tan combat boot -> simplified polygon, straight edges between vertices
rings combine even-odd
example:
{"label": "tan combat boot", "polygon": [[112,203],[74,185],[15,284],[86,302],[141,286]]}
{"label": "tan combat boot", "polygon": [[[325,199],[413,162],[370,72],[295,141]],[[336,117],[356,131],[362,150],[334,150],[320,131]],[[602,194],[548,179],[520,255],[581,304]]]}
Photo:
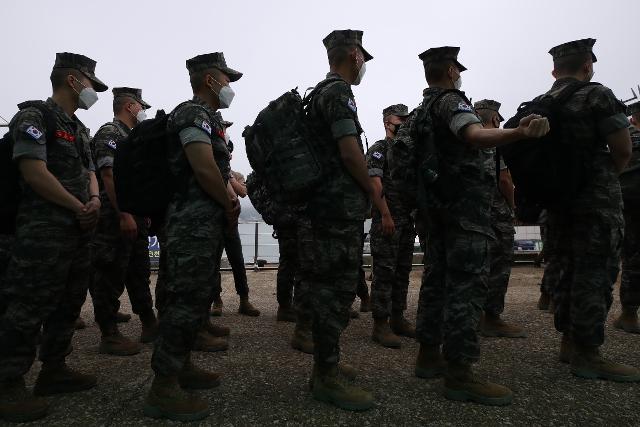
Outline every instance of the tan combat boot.
{"label": "tan combat boot", "polygon": [[46,416],[48,411],[48,404],[44,399],[35,397],[27,391],[23,377],[20,378],[0,381],[0,420],[3,420],[16,423],[31,422],[42,418]]}
{"label": "tan combat boot", "polygon": [[210,334],[202,327],[198,332],[196,338],[193,349],[193,351],[206,352],[213,352],[226,351],[228,348],[228,342],[226,338],[220,337],[215,337]]}
{"label": "tan combat boot", "polygon": [[212,307],[210,312],[211,316],[218,317],[222,316],[223,307],[223,303],[221,299],[219,298],[214,300]]}
{"label": "tan combat boot", "polygon": [[307,354],[314,354],[314,345],[312,337],[311,327],[310,323],[303,321],[298,320],[296,324],[291,342],[292,348]]}
{"label": "tan combat boot", "polygon": [[207,371],[196,366],[192,362],[189,357],[178,377],[179,385],[184,389],[194,390],[205,389],[209,389],[217,387],[220,385],[221,374]]}
{"label": "tan combat boot", "polygon": [[387,318],[374,318],[374,326],[372,336],[372,340],[380,344],[384,347],[391,348],[401,348],[401,341],[399,337],[393,333],[388,322]]}
{"label": "tan combat boot", "polygon": [[503,406],[511,404],[513,399],[513,393],[509,388],[480,379],[473,373],[470,365],[449,362],[444,381],[444,396],[450,400],[463,401],[470,401],[485,405],[496,406]]}
{"label": "tan combat boot", "polygon": [[252,317],[256,317],[260,315],[260,311],[253,306],[249,301],[248,296],[242,296],[240,299],[240,303],[238,311],[238,313],[244,315]]}
{"label": "tan combat boot", "polygon": [[127,323],[131,319],[131,315],[129,314],[123,313],[118,311],[116,314],[116,322],[119,323]]}
{"label": "tan combat boot", "polygon": [[402,336],[411,338],[415,338],[415,327],[403,316],[403,312],[394,312],[389,322],[390,327],[393,332],[398,336]]}
{"label": "tan combat boot", "polygon": [[537,304],[537,309],[542,311],[546,311],[549,309],[550,301],[551,299],[549,294],[545,292],[541,291],[540,297]]}
{"label": "tan combat boot", "polygon": [[295,323],[297,318],[296,314],[293,308],[289,305],[279,305],[277,312],[277,316],[276,320],[282,322],[290,322]]}
{"label": "tan combat boot", "polygon": [[568,333],[563,333],[561,341],[560,346],[559,358],[560,362],[568,364],[571,363],[571,359],[573,354],[573,344],[570,338]]}
{"label": "tan combat boot", "polygon": [[527,334],[523,329],[517,326],[508,324],[498,315],[485,313],[481,319],[480,328],[480,332],[482,336],[487,337],[521,338],[526,338]]}
{"label": "tan combat boot", "polygon": [[74,327],[77,330],[85,329],[87,326],[85,321],[80,317],[79,317],[75,320]]}
{"label": "tan combat boot", "polygon": [[38,377],[34,389],[34,394],[40,396],[44,396],[65,393],[69,393],[82,391],[90,389],[96,386],[97,380],[95,376],[81,373],[70,369],[64,362],[44,362]]}
{"label": "tan combat boot", "polygon": [[442,355],[440,345],[427,345],[421,343],[416,361],[415,370],[415,376],[420,378],[429,379],[437,377],[446,373],[447,364]]}
{"label": "tan combat boot", "polygon": [[640,382],[640,370],[630,366],[613,362],[605,359],[602,357],[597,346],[583,346],[574,342],[574,351],[571,360],[571,372],[576,376],[588,379],[602,379],[617,382]]}
{"label": "tan combat boot", "polygon": [[359,312],[351,306],[349,309],[349,316],[351,319],[355,319],[360,317]]}
{"label": "tan combat boot", "polygon": [[104,328],[101,338],[99,348],[99,353],[118,356],[131,356],[140,353],[142,348],[141,344],[133,341],[121,334],[116,325],[112,325],[112,326]]}
{"label": "tan combat boot", "polygon": [[201,420],[209,416],[209,409],[207,403],[203,400],[186,392],[180,388],[177,377],[165,377],[156,375],[144,403],[144,412],[145,416],[158,419],[166,419],[183,422],[196,421]]}
{"label": "tan combat boot", "polygon": [[151,312],[140,316],[142,328],[140,339],[140,343],[149,343],[154,342],[158,335],[158,321],[152,309]]}
{"label": "tan combat boot", "polygon": [[335,365],[329,368],[322,369],[314,367],[312,382],[312,395],[316,400],[332,404],[342,409],[353,411],[362,411],[370,409],[374,406],[374,400],[372,394],[350,383],[350,382],[340,370],[338,366]]}
{"label": "tan combat boot", "polygon": [[360,311],[361,312],[370,312],[371,310],[371,300],[369,294],[367,294],[361,298]]}
{"label": "tan combat boot", "polygon": [[230,328],[223,326],[213,324],[210,320],[207,319],[204,324],[204,327],[209,334],[215,337],[226,337],[230,335]]}
{"label": "tan combat boot", "polygon": [[[354,381],[357,377],[358,373],[357,369],[353,366],[349,364],[343,362],[339,362],[338,367],[340,374],[346,379],[350,381]],[[312,374],[309,381],[309,389],[312,390],[313,388],[313,382],[316,375]]]}
{"label": "tan combat boot", "polygon": [[614,325],[615,328],[622,330],[628,333],[640,334],[640,325],[638,317],[638,306],[623,306],[621,315],[615,320]]}

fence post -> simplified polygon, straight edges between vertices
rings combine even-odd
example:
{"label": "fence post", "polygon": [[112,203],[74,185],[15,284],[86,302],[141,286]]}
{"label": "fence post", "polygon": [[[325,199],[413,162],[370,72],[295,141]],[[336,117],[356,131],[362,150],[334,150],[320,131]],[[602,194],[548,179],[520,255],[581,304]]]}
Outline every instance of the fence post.
{"label": "fence post", "polygon": [[259,270],[258,263],[258,255],[259,235],[259,224],[257,221],[255,224],[254,246],[254,270],[257,271]]}

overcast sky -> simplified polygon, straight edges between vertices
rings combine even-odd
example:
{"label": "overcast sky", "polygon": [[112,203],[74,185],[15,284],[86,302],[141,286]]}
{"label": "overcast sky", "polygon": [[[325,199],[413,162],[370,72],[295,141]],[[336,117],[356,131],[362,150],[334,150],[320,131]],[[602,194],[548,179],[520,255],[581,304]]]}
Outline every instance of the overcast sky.
{"label": "overcast sky", "polygon": [[[199,54],[223,50],[229,66],[245,73],[243,78],[232,86],[237,94],[230,109],[221,111],[226,119],[235,122],[229,133],[236,146],[232,167],[245,174],[250,171],[241,134],[245,125],[252,124],[258,112],[282,93],[297,86],[304,89],[319,82],[329,70],[322,39],[334,29],[364,29],[364,46],[375,58],[367,64],[367,72],[361,85],[354,88],[359,117],[371,144],[384,136],[380,111],[390,104],[405,103],[411,108],[420,102],[425,80],[418,54],[431,47],[446,45],[462,47],[459,59],[469,70],[463,74],[463,88],[472,99],[492,98],[503,103],[502,115],[510,118],[519,103],[546,91],[552,85],[550,48],[563,42],[588,37],[597,38],[595,80],[609,86],[620,99],[631,98],[630,88],[640,84],[640,57],[638,49],[640,2],[629,0],[568,0],[412,1],[399,2],[370,0],[276,1],[122,1],[15,0],[3,2],[0,31],[3,55],[0,85],[0,114],[8,120],[16,111],[16,104],[26,99],[45,99],[51,94],[49,76],[56,52],[67,51],[87,55],[97,61],[96,75],[110,86],[142,87],[144,99],[154,107],[169,110],[191,96],[185,60]],[[112,118],[110,91],[101,94],[100,100],[90,111],[78,111],[79,118],[93,131]]]}

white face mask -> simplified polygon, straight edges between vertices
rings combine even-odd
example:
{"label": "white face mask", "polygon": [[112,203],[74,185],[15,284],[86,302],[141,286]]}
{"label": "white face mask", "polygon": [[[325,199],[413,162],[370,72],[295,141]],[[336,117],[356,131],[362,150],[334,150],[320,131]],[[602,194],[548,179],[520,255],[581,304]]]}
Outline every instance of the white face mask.
{"label": "white face mask", "polygon": [[461,74],[458,79],[454,82],[454,87],[456,90],[460,90],[462,85],[462,79]]}
{"label": "white face mask", "polygon": [[231,87],[227,85],[223,85],[212,77],[212,78],[217,84],[221,86],[220,92],[216,92],[212,87],[211,90],[218,95],[219,103],[221,109],[228,108],[231,104],[235,95],[235,93]]}
{"label": "white face mask", "polygon": [[361,82],[365,74],[366,70],[366,62],[363,62],[363,63],[359,70],[358,75],[352,84],[355,85],[359,85]]}
{"label": "white face mask", "polygon": [[147,115],[145,111],[141,109],[136,115],[136,119],[138,123],[139,123],[147,119]]}
{"label": "white face mask", "polygon": [[82,109],[87,110],[97,102],[98,98],[97,92],[93,88],[89,88],[82,84],[78,79],[74,77],[75,80],[83,86],[83,89],[78,93],[74,87],[73,89],[79,96],[78,104],[78,108]]}

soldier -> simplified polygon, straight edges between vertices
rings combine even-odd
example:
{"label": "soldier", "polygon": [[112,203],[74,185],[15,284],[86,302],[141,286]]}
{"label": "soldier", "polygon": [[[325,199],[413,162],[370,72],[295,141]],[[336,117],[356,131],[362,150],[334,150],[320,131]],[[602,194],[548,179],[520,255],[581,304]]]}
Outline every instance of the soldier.
{"label": "soldier", "polygon": [[366,410],[373,406],[373,395],[343,379],[353,376],[353,370],[338,362],[340,357],[339,338],[349,321],[349,309],[355,297],[362,255],[362,240],[363,224],[368,208],[367,195],[372,194],[360,136],[362,129],[358,120],[356,104],[350,86],[360,84],[365,71],[365,63],[372,58],[362,46],[362,31],[345,30],[331,32],[323,41],[328,53],[330,69],[326,81],[321,82],[319,92],[311,99],[307,119],[319,138],[318,153],[327,173],[321,188],[310,196],[307,208],[297,221],[299,268],[299,307],[296,334],[308,333],[303,329],[308,320],[300,317],[311,317],[314,354],[314,366],[311,383],[313,397],[348,410]]}
{"label": "soldier", "polygon": [[[482,150],[485,157],[485,167],[493,182],[493,190],[491,208],[491,227],[497,239],[490,241],[490,268],[488,280],[488,292],[481,324],[481,335],[489,337],[502,337],[513,338],[526,337],[525,331],[520,327],[508,324],[501,319],[513,261],[513,247],[515,230],[514,223],[514,188],[510,173],[503,160],[497,153],[495,148]],[[500,103],[492,100],[483,100],[475,103],[474,107],[485,128],[498,129],[503,119],[499,112]]]}
{"label": "soldier", "polygon": [[371,249],[373,261],[372,302],[372,314],[374,321],[372,339],[385,347],[400,348],[401,344],[400,336],[415,337],[415,329],[405,318],[403,314],[407,307],[407,293],[412,265],[415,236],[414,222],[411,216],[412,207],[406,206],[398,196],[399,184],[393,181],[387,162],[387,152],[393,138],[409,114],[407,105],[397,104],[384,109],[382,115],[386,134],[386,138],[377,142],[371,146],[367,154],[368,173],[374,190],[374,197],[381,200],[382,210],[374,209],[371,228]]}
{"label": "soldier", "polygon": [[[640,325],[638,321],[638,309],[640,305],[640,204],[637,198],[632,200],[623,192],[624,202],[625,236],[622,251],[622,273],[620,291],[620,298],[622,306],[622,313],[614,323],[615,327],[630,333],[640,334]],[[628,173],[632,173],[632,181],[635,186],[635,193],[639,192],[640,181],[639,177],[640,161],[640,101],[628,106],[628,110],[632,117],[630,130],[633,144],[632,149],[633,154],[627,168]]]}
{"label": "soldier", "polygon": [[431,48],[418,56],[423,62],[428,84],[421,107],[431,121],[416,116],[416,129],[430,126],[433,133],[433,155],[438,158],[437,178],[426,187],[428,211],[426,217],[428,254],[420,292],[416,332],[420,347],[415,369],[416,377],[429,378],[445,373],[444,393],[447,398],[457,400],[468,400],[491,405],[506,405],[512,401],[512,393],[508,388],[478,379],[470,367],[479,357],[478,325],[486,297],[489,268],[488,241],[494,237],[490,224],[490,208],[491,196],[495,183],[486,172],[481,150],[516,141],[528,137],[540,136],[548,132],[548,120],[531,116],[524,118],[517,129],[484,129],[466,96],[461,90],[461,73],[467,69],[457,61],[458,47]]}
{"label": "soldier", "polygon": [[96,377],[72,370],[65,363],[74,331],[74,322],[78,317],[87,292],[90,270],[89,244],[91,231],[98,220],[100,201],[89,145],[89,132],[74,114],[77,109],[88,109],[98,100],[97,92],[107,91],[107,86],[94,75],[96,62],[85,56],[66,52],[57,54],[51,77],[53,95],[38,107],[33,106],[22,109],[11,121],[10,129],[14,143],[13,158],[18,164],[21,176],[22,198],[18,209],[16,238],[11,258],[4,276],[1,298],[4,302],[0,316],[0,418],[11,421],[30,421],[46,416],[47,403],[27,393],[23,377],[30,369],[36,353],[36,338],[42,325],[43,330],[39,353],[42,367],[34,388],[34,394],[40,396],[85,390],[96,386]]}
{"label": "soldier", "polygon": [[105,354],[126,356],[139,353],[141,346],[121,334],[117,326],[117,315],[120,304],[119,299],[126,287],[133,310],[140,318],[142,325],[141,342],[146,343],[154,341],[157,331],[157,323],[153,308],[153,303],[149,287],[150,265],[148,246],[148,226],[146,218],[134,216],[128,213],[119,211],[113,179],[113,164],[116,147],[129,133],[134,126],[146,118],[145,110],[151,107],[142,98],[140,89],[124,87],[113,88],[113,103],[114,119],[101,127],[96,133],[91,143],[94,162],[99,171],[98,178],[102,207],[99,221],[93,241],[93,278],[90,288],[96,321],[102,333],[99,351]]}
{"label": "soldier", "polygon": [[540,220],[541,224],[540,228],[542,237],[545,262],[546,263],[540,286],[541,292],[537,307],[540,310],[547,311],[551,313],[555,313],[555,307],[553,297],[558,284],[563,273],[563,266],[567,262],[562,260],[557,252],[558,241],[557,234],[552,225],[548,223],[546,211],[543,211]]}
{"label": "soldier", "polygon": [[[611,90],[601,85],[589,85],[578,90],[563,106],[567,119],[561,124],[568,143],[584,148],[584,163],[588,176],[582,188],[571,200],[548,208],[548,223],[557,235],[557,253],[563,260],[563,273],[554,295],[556,329],[563,334],[559,360],[571,363],[571,372],[576,376],[584,378],[598,378],[616,381],[640,381],[640,371],[634,368],[606,360],[600,355],[599,348],[604,343],[605,324],[612,300],[612,288],[618,274],[624,224],[621,189],[617,176],[625,167],[631,155],[631,145],[624,105],[616,99]],[[553,58],[555,83],[546,95],[557,96],[569,85],[578,82],[590,82],[593,76],[596,57],[593,52],[594,39],[583,39],[558,45],[549,51]]]}
{"label": "soldier", "polygon": [[219,374],[207,372],[197,367],[191,362],[190,353],[195,343],[198,332],[208,320],[208,311],[213,297],[211,286],[218,266],[210,261],[220,258],[224,241],[222,229],[236,225],[239,212],[239,204],[231,199],[226,187],[229,167],[223,129],[214,114],[217,109],[229,107],[235,94],[228,84],[239,80],[243,74],[227,66],[223,53],[211,53],[197,56],[186,61],[194,97],[178,106],[168,117],[167,131],[181,142],[169,148],[169,165],[172,173],[180,183],[184,183],[186,190],[174,194],[166,215],[166,242],[162,250],[166,251],[163,306],[160,312],[160,325],[151,362],[155,375],[151,388],[145,400],[144,411],[147,416],[182,421],[191,421],[205,418],[209,413],[207,403],[201,399],[186,393],[183,389],[213,388],[220,384]]}

